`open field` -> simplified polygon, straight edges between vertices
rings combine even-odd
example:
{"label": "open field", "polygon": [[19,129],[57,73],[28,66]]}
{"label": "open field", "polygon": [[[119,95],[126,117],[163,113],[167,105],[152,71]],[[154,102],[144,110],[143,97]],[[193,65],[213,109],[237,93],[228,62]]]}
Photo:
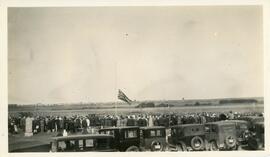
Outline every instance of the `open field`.
{"label": "open field", "polygon": [[42,110],[38,109],[39,110],[33,108],[30,110],[10,110],[9,113],[11,115],[15,115],[19,113],[20,112],[31,112],[35,115],[40,115],[38,116],[47,115],[55,115],[68,116],[77,115],[98,114],[121,114],[123,115],[133,113],[133,114],[140,113],[177,113],[198,112],[227,112],[231,111],[236,112],[263,112],[264,110],[264,105],[262,104],[234,104],[232,105],[208,106],[195,106],[197,107],[192,106],[172,107],[147,108],[135,108],[131,106],[128,108],[116,108],[84,109],[65,109],[53,110],[48,107],[49,108],[43,108]]}

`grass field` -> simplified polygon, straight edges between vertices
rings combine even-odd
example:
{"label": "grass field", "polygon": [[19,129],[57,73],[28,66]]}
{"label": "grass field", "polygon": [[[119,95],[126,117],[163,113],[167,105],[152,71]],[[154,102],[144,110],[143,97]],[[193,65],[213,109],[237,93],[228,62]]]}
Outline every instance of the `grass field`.
{"label": "grass field", "polygon": [[61,109],[53,110],[49,108],[51,107],[46,108],[38,109],[33,108],[21,110],[9,110],[9,115],[16,115],[20,112],[31,112],[35,115],[39,115],[40,116],[45,115],[66,116],[79,115],[83,116],[89,114],[107,114],[112,115],[116,114],[121,115],[131,114],[142,113],[173,113],[204,112],[227,112],[231,111],[236,112],[263,112],[264,110],[264,105],[262,104],[230,104],[230,105],[208,106],[192,106],[170,107],[148,108],[135,108],[132,106],[124,108],[123,107],[117,108],[108,108],[86,109]]}

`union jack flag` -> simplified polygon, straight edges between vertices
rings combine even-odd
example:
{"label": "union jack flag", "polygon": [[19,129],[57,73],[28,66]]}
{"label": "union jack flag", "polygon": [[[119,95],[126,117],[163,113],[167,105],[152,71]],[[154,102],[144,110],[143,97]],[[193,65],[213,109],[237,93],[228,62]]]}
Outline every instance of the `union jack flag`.
{"label": "union jack flag", "polygon": [[132,100],[130,100],[119,88],[118,93],[118,99],[119,99],[129,104],[129,106],[132,102]]}

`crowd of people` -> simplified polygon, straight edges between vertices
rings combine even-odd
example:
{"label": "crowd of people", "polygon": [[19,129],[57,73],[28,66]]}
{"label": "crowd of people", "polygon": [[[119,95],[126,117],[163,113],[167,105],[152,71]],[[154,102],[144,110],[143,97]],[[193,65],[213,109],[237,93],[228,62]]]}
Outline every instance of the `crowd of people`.
{"label": "crowd of people", "polygon": [[155,114],[148,113],[142,114],[115,115],[101,115],[91,114],[84,116],[77,115],[69,116],[33,116],[29,115],[9,116],[8,121],[8,127],[9,133],[14,134],[24,132],[26,127],[26,118],[31,119],[32,123],[32,132],[35,134],[42,132],[61,132],[64,130],[69,133],[75,133],[80,132],[94,128],[116,127],[127,126],[162,126],[169,127],[174,125],[189,124],[203,124],[208,122],[212,122],[221,120],[232,119],[238,119],[244,116],[263,116],[263,113],[252,112],[248,113],[239,113],[230,111],[226,113],[212,112],[191,113],[187,113]]}

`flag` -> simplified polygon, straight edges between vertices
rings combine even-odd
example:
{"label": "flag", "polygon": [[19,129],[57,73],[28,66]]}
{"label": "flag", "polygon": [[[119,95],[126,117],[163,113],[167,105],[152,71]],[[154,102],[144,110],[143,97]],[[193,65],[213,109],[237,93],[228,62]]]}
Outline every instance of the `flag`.
{"label": "flag", "polygon": [[131,104],[132,101],[119,89],[118,92],[118,99],[122,100],[123,101],[129,103],[127,104]]}

